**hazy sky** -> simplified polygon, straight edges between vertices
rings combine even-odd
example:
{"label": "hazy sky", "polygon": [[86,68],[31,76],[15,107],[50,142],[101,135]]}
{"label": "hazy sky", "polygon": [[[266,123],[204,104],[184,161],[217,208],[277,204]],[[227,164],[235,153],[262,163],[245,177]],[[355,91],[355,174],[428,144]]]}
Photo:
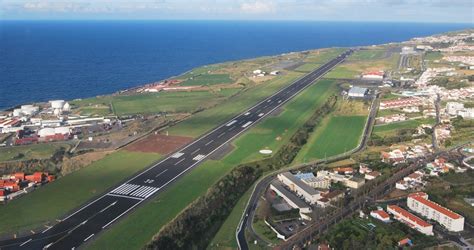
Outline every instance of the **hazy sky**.
{"label": "hazy sky", "polygon": [[128,1],[120,0],[0,0],[0,19],[188,19],[271,20],[337,20],[344,21],[348,20],[361,21],[450,22],[474,23],[474,0],[233,0],[132,0]]}

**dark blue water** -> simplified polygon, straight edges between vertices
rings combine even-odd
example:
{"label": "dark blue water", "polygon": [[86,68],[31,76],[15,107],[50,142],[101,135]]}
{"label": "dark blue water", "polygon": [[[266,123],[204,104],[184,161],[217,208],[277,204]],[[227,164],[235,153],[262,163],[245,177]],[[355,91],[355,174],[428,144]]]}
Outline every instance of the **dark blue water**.
{"label": "dark blue water", "polygon": [[431,24],[320,22],[276,22],[160,21],[8,21],[0,21],[0,109],[28,102],[43,101],[56,98],[70,99],[100,95],[162,79],[179,74],[196,66],[220,62],[324,47],[366,45],[402,41],[415,37],[472,27],[472,24]]}

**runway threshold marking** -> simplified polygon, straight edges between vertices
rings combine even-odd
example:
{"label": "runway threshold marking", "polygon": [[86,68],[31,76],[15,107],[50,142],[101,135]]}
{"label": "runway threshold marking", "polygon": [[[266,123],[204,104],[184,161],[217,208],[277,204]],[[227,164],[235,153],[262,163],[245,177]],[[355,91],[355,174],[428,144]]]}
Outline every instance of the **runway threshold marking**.
{"label": "runway threshold marking", "polygon": [[144,199],[136,197],[135,197],[124,195],[112,194],[110,193],[106,195],[116,197],[128,198],[131,199],[140,200],[140,201]]}
{"label": "runway threshold marking", "polygon": [[197,156],[193,158],[193,160],[198,161],[199,161],[205,158],[207,156],[205,155],[200,154],[198,155]]}

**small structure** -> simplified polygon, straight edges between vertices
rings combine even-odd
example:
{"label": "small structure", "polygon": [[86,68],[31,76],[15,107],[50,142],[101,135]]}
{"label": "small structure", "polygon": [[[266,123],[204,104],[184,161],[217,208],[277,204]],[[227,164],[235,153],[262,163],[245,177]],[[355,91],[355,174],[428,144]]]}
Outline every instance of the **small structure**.
{"label": "small structure", "polygon": [[363,98],[367,95],[368,91],[368,89],[366,88],[356,87],[352,87],[348,92],[348,97],[351,98]]}
{"label": "small structure", "polygon": [[384,77],[384,72],[382,71],[373,71],[365,73],[362,75],[362,79],[367,80],[377,80],[382,81]]}
{"label": "small structure", "polygon": [[373,172],[366,173],[364,177],[367,180],[372,180],[376,178],[381,175],[381,173],[377,171],[371,171]]}
{"label": "small structure", "polygon": [[382,209],[378,209],[370,212],[370,216],[376,219],[380,220],[385,223],[390,222],[390,218],[389,214]]}

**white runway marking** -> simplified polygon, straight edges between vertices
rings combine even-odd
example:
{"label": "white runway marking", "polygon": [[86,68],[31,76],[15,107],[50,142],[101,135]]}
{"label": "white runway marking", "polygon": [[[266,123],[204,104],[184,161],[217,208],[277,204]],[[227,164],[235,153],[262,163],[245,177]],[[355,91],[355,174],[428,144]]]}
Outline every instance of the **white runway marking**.
{"label": "white runway marking", "polygon": [[110,192],[111,193],[125,195],[127,195],[136,189],[139,188],[139,185],[131,184],[124,184],[122,185]]}
{"label": "white runway marking", "polygon": [[195,154],[196,153],[201,149],[199,148],[195,150],[190,154]]}
{"label": "white runway marking", "polygon": [[100,213],[104,212],[104,211],[113,206],[118,202],[116,201],[112,203],[100,211]]}
{"label": "white runway marking", "polygon": [[159,188],[147,186],[141,186],[141,187],[130,194],[132,196],[146,198],[156,192]]}
{"label": "white runway marking", "polygon": [[257,116],[261,117],[265,114],[263,113],[261,113]]}
{"label": "white runway marking", "polygon": [[182,158],[182,159],[175,163],[174,165],[177,165],[186,159],[184,158]]}
{"label": "white runway marking", "polygon": [[193,158],[194,159],[192,160],[199,161],[205,158],[207,156],[205,155],[200,155],[202,154],[198,155],[197,156]]}
{"label": "white runway marking", "polygon": [[250,114],[250,112],[247,112],[243,115],[246,116]]}
{"label": "white runway marking", "polygon": [[183,155],[185,154],[181,152],[178,152],[170,156],[172,158],[178,158],[182,156]]}
{"label": "white runway marking", "polygon": [[20,246],[22,246],[26,244],[31,241],[33,240],[31,239],[28,240],[19,245]]}
{"label": "white runway marking", "polygon": [[213,142],[215,140],[211,140],[205,144],[207,146]]}
{"label": "white runway marking", "polygon": [[164,170],[155,176],[156,177],[160,176],[162,174],[168,170],[169,169],[166,169]]}
{"label": "white runway marking", "polygon": [[84,242],[88,240],[94,236],[94,234],[91,234],[91,235],[84,239]]}
{"label": "white runway marking", "polygon": [[244,128],[250,125],[252,122],[248,122],[243,125],[241,126]]}
{"label": "white runway marking", "polygon": [[225,126],[230,126],[237,122],[237,120],[234,120],[230,122]]}
{"label": "white runway marking", "polygon": [[221,136],[225,135],[225,132],[221,133],[219,136],[218,134],[218,138],[223,137]]}

